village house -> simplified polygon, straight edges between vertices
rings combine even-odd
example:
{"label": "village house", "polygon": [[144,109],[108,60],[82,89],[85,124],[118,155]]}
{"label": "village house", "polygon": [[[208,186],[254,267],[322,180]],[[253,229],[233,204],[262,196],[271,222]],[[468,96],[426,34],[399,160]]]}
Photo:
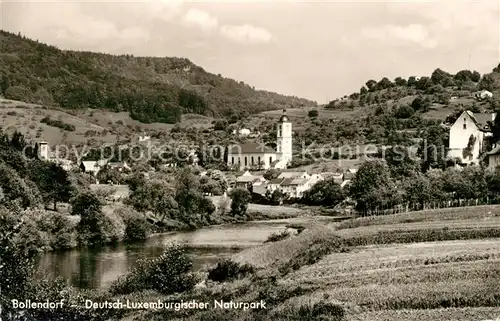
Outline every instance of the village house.
{"label": "village house", "polygon": [[235,145],[229,146],[227,163],[229,167],[241,169],[247,169],[251,168],[264,169],[274,168],[279,169],[285,169],[292,159],[292,124],[286,114],[286,110],[285,109],[277,125],[277,152],[265,144],[253,143],[247,143],[239,145]]}
{"label": "village house", "polygon": [[500,145],[492,149],[490,152],[486,153],[486,157],[488,165],[487,164],[487,169],[490,170],[495,170],[499,165],[500,167]]}
{"label": "village house", "polygon": [[480,100],[488,99],[493,97],[493,93],[492,93],[489,91],[485,90],[481,90],[475,94],[475,97]]}
{"label": "village house", "polygon": [[485,113],[473,113],[470,111],[464,111],[458,118],[450,128],[449,143],[447,154],[447,158],[459,160],[461,164],[467,164],[471,165],[479,163],[480,154],[483,152],[485,138],[491,136],[491,131],[490,124],[495,121],[496,113],[487,114]]}
{"label": "village house", "polygon": [[325,179],[333,179],[335,183],[339,184],[340,185],[344,180],[344,173],[340,172],[325,172],[321,174],[324,178]]}
{"label": "village house", "polygon": [[111,169],[115,169],[121,172],[124,171],[130,171],[131,169],[131,167],[124,161],[122,162],[108,162],[106,165],[110,167]]}
{"label": "village house", "polygon": [[107,163],[107,160],[99,160],[97,161],[82,161],[80,165],[80,168],[83,172],[88,173],[95,176]]}
{"label": "village house", "polygon": [[321,174],[314,174],[310,175],[305,171],[301,172],[284,172],[279,175],[278,178],[271,180],[268,185],[267,188],[271,193],[278,189],[289,197],[296,198],[301,198],[304,192],[308,190],[315,184],[320,181],[324,179]]}
{"label": "village house", "polygon": [[248,189],[249,191],[253,192],[254,185],[255,186],[259,186],[266,182],[266,180],[263,176],[259,175],[255,175],[251,174],[248,170],[244,174],[236,178],[235,187],[238,188]]}

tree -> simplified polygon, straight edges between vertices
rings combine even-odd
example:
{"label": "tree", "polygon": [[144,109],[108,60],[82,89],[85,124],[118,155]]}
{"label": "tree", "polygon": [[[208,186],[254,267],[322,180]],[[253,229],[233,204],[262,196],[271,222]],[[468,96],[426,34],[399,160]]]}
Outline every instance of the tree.
{"label": "tree", "polygon": [[217,195],[222,195],[228,188],[228,182],[226,177],[222,171],[211,169],[207,171],[206,176],[210,178],[214,183],[216,187],[217,191],[218,192],[214,194]]}
{"label": "tree", "polygon": [[280,189],[275,189],[271,194],[270,192],[268,196],[266,192],[266,194],[271,204],[276,205],[282,205],[282,204],[286,197],[286,193],[285,195]]}
{"label": "tree", "polygon": [[405,86],[407,85],[407,81],[404,79],[400,77],[396,77],[394,80],[394,83],[398,86]]}
{"label": "tree", "polygon": [[178,205],[180,220],[193,227],[194,227],[209,223],[211,220],[211,214],[215,211],[215,207],[211,201],[203,196],[200,191],[200,183],[198,177],[193,175],[189,168],[183,168],[178,174],[176,178],[175,199]]}
{"label": "tree", "polygon": [[479,82],[481,78],[481,74],[477,71],[474,71],[471,78],[470,79],[474,82]]}
{"label": "tree", "polygon": [[33,281],[33,274],[35,270],[35,260],[38,253],[38,249],[31,246],[32,245],[19,237],[24,226],[28,223],[17,213],[0,205],[0,256],[1,260],[0,269],[0,287],[1,291],[0,298],[0,304],[3,310],[1,315],[4,316],[11,312],[15,314],[17,311],[10,311],[11,299],[21,300],[25,299],[27,294]]}
{"label": "tree", "polygon": [[4,97],[8,99],[24,101],[29,100],[30,93],[25,87],[21,86],[9,86],[4,92]]}
{"label": "tree", "polygon": [[318,117],[318,111],[316,110],[310,110],[308,113],[308,117],[310,118],[314,118]]}
{"label": "tree", "polygon": [[96,212],[101,212],[103,206],[102,202],[99,198],[94,192],[87,192],[81,193],[76,196],[70,201],[71,207],[71,214],[74,215],[83,217],[88,215],[89,213]]}
{"label": "tree", "polygon": [[416,111],[420,110],[420,111],[424,112],[428,111],[428,110],[431,105],[431,104],[430,100],[420,95],[414,99],[411,104],[411,107]]}
{"label": "tree", "polygon": [[385,89],[389,88],[393,86],[393,83],[386,77],[384,77],[378,82],[376,86],[378,90]]}
{"label": "tree", "polygon": [[432,86],[433,84],[430,78],[428,77],[422,77],[417,81],[416,86],[416,88],[420,90],[425,90]]}
{"label": "tree", "polygon": [[498,167],[491,171],[487,172],[485,176],[485,180],[487,185],[488,192],[488,196],[494,198],[498,197],[500,194],[500,167]]}
{"label": "tree", "polygon": [[492,75],[488,74],[489,75],[484,75],[483,77],[478,84],[477,88],[479,89],[477,90],[485,90],[492,91],[495,89],[496,85],[496,83],[494,78]]}
{"label": "tree", "polygon": [[411,76],[410,78],[409,76],[407,83],[408,87],[415,87],[417,85],[417,81],[415,76]]}
{"label": "tree", "polygon": [[107,237],[112,226],[108,218],[103,214],[102,209],[103,204],[97,195],[92,192],[83,192],[72,199],[71,204],[72,208],[71,215],[80,215],[80,220],[77,226],[79,240],[81,244],[92,246],[103,244],[109,241]]}
{"label": "tree", "polygon": [[0,162],[0,187],[2,188],[5,202],[14,202],[19,201],[21,206],[25,208],[36,205],[40,203],[40,192],[35,184],[27,178],[25,179],[21,178],[16,171],[2,162]]}
{"label": "tree", "polygon": [[0,79],[0,93],[5,94],[6,90],[9,88],[10,84],[10,80],[8,76],[6,75],[2,75]]}
{"label": "tree", "polygon": [[449,87],[454,85],[452,75],[438,68],[432,74],[430,80],[436,85],[441,85],[444,87]]}
{"label": "tree", "polygon": [[273,169],[268,169],[263,175],[263,177],[267,180],[272,180],[278,178],[281,173],[281,171],[277,169],[271,168]]}
{"label": "tree", "polygon": [[391,206],[397,201],[397,190],[395,185],[391,179],[389,169],[386,163],[382,161],[376,160],[366,162],[360,167],[351,183],[349,190],[350,195],[356,202],[356,206],[357,210],[365,214],[372,212],[378,207]]}
{"label": "tree", "polygon": [[[469,70],[462,70],[458,72],[453,77],[456,83],[460,85],[472,79],[473,77],[473,75],[471,71]],[[479,79],[475,81],[479,81]]]}
{"label": "tree", "polygon": [[227,130],[228,125],[229,125],[227,121],[225,120],[219,120],[214,123],[214,130],[223,130],[223,131]]}
{"label": "tree", "polygon": [[231,213],[233,217],[240,216],[244,216],[246,213],[248,206],[249,203],[251,199],[251,195],[249,191],[245,189],[241,189],[237,188],[238,189],[233,189],[229,194],[230,199],[231,197]]}
{"label": "tree", "polygon": [[114,184],[122,184],[123,182],[122,175],[120,171],[118,169],[110,167],[107,163],[103,168],[100,169],[96,176],[97,180],[100,182],[107,184],[109,183]]}
{"label": "tree", "polygon": [[404,146],[395,145],[385,151],[385,156],[384,158],[390,170],[391,176],[396,178],[407,177],[411,177],[415,175],[419,170],[419,163],[413,159],[409,149]]}
{"label": "tree", "polygon": [[167,184],[169,183],[159,180],[152,180],[150,181],[144,181],[133,189],[129,197],[129,201],[136,210],[143,212],[151,211],[155,216],[161,218],[162,223],[166,217],[175,218],[178,205],[174,198],[174,191],[172,187]]}
{"label": "tree", "polygon": [[415,112],[415,110],[411,107],[407,105],[402,105],[394,112],[394,116],[397,118],[404,119],[410,118]]}
{"label": "tree", "polygon": [[329,206],[334,207],[345,199],[345,194],[343,190],[339,184],[335,182],[333,178],[320,181],[315,184],[308,190],[304,193],[303,200],[306,204],[314,205],[318,205]]}
{"label": "tree", "polygon": [[360,95],[364,95],[368,93],[368,89],[364,86],[362,87],[361,87],[360,91]]}
{"label": "tree", "polygon": [[418,204],[418,209],[423,210],[425,206],[425,204],[432,200],[433,196],[431,182],[429,178],[423,174],[419,172],[412,175],[405,178],[402,183],[404,190],[404,199],[411,204]]}
{"label": "tree", "polygon": [[423,138],[418,153],[421,157],[421,161],[422,169],[424,172],[431,168],[443,168],[445,164],[446,153],[447,143],[447,139],[445,130],[439,126],[431,126],[422,134]]}
{"label": "tree", "polygon": [[375,80],[371,79],[369,80],[365,83],[365,84],[368,89],[368,91],[372,92],[373,91],[375,90],[375,87],[377,83]]}
{"label": "tree", "polygon": [[74,192],[74,188],[70,180],[67,172],[58,164],[45,162],[39,162],[38,165],[33,167],[33,175],[35,178],[35,182],[38,186],[46,203],[52,202],[54,211],[57,211],[57,202],[68,202]]}

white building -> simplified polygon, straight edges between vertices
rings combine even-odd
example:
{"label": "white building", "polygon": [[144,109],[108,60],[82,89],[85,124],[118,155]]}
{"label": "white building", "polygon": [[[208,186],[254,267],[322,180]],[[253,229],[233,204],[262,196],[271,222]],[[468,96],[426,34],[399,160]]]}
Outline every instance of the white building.
{"label": "white building", "polygon": [[254,143],[249,143],[229,146],[228,151],[228,166],[232,167],[243,168],[270,169],[269,168],[285,169],[292,159],[292,124],[286,114],[286,110],[285,109],[277,125],[277,152],[264,144]]}
{"label": "white building", "polygon": [[93,175],[95,175],[107,164],[107,160],[100,160],[96,161],[82,161],[81,164],[81,168],[85,173],[89,173]]}
{"label": "white building", "polygon": [[483,99],[492,98],[493,96],[493,95],[490,91],[484,90],[481,91],[476,93],[475,96],[477,98],[482,100]]}
{"label": "white building", "polygon": [[460,159],[462,164],[478,164],[480,155],[483,149],[485,137],[491,136],[490,123],[494,122],[497,113],[488,114],[474,113],[470,111],[464,111],[451,127],[450,129],[449,142],[449,146],[447,154],[447,158]]}
{"label": "white building", "polygon": [[242,128],[238,130],[233,130],[233,134],[241,136],[247,136],[251,134],[251,130],[250,129]]}
{"label": "white building", "polygon": [[278,189],[288,196],[294,198],[301,198],[305,191],[309,190],[312,186],[323,179],[323,175],[317,174],[310,175],[305,171],[301,172],[284,172],[279,175],[277,179],[271,180],[268,185],[268,189],[271,193]]}

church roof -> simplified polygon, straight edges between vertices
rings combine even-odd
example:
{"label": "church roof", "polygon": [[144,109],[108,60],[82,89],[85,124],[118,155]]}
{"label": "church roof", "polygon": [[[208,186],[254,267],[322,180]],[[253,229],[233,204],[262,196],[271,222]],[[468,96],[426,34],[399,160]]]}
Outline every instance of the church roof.
{"label": "church roof", "polygon": [[229,152],[232,154],[255,154],[262,153],[260,154],[269,153],[275,153],[275,151],[264,143],[256,143],[250,142],[252,143],[239,144],[231,145],[229,148]]}
{"label": "church roof", "polygon": [[287,115],[282,115],[279,120],[279,122],[288,122],[290,121]]}

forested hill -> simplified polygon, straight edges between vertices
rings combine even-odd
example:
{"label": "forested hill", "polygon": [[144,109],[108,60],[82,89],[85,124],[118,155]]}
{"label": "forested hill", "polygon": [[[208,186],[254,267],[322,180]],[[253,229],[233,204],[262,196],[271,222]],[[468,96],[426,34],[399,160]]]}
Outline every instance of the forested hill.
{"label": "forested hill", "polygon": [[0,30],[0,91],[6,98],[71,109],[86,108],[106,109],[116,111],[129,111],[133,118],[143,122],[155,122],[174,123],[180,121],[180,115],[184,113],[193,113],[214,116],[227,116],[261,112],[267,110],[315,106],[316,102],[303,99],[255,89],[249,85],[207,72],[187,59],[171,57],[159,58],[125,55],[117,56],[99,53],[67,51]]}

